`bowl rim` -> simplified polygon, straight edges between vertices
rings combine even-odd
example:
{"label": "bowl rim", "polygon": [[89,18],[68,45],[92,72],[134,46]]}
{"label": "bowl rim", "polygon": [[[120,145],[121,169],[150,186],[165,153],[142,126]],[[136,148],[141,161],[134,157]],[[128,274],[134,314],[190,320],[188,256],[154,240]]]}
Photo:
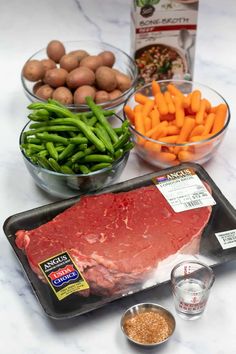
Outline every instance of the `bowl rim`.
{"label": "bowl rim", "polygon": [[43,168],[42,166],[36,165],[32,162],[21,147],[21,143],[24,132],[26,128],[31,122],[32,121],[28,121],[25,125],[21,131],[19,138],[19,147],[23,157],[32,167],[37,168],[40,170],[45,171],[46,173],[60,177],[68,177],[72,178],[79,177],[91,177],[101,174],[99,173],[107,172],[111,170],[121,163],[124,160],[128,160],[128,158],[130,154],[130,150],[125,152],[120,158],[112,162],[112,163],[110,167],[106,167],[102,169],[95,171],[91,172],[88,174],[67,174],[61,173]]}
{"label": "bowl rim", "polygon": [[[134,59],[131,56],[121,49],[106,42],[101,41],[89,40],[73,40],[71,41],[61,41],[65,46],[71,44],[82,43],[89,44],[94,44],[99,45],[106,46],[120,53],[125,56],[132,65],[133,76],[130,88],[122,93],[123,94],[118,97],[108,101],[101,103],[96,104],[105,109],[111,109],[121,104],[122,104],[122,99],[130,92],[135,90],[138,79],[138,69]],[[26,82],[31,82],[23,76],[23,68],[26,63],[31,60],[36,56],[44,51],[46,51],[46,47],[40,49],[29,57],[25,62],[22,68],[21,73],[21,81],[23,88],[27,94],[31,97],[36,101],[40,102],[44,102],[48,101],[37,96],[31,91],[27,88]],[[85,104],[70,104],[64,106],[70,109],[78,109],[85,110],[89,107]]]}
{"label": "bowl rim", "polygon": [[[213,135],[209,138],[194,142],[184,143],[172,143],[164,142],[160,140],[155,140],[146,136],[139,132],[130,124],[129,129],[135,134],[146,140],[163,146],[177,147],[195,146],[199,146],[203,143],[211,142],[213,140],[224,132],[228,126],[231,119],[231,115],[230,108],[227,102],[223,96],[214,89],[208,86],[197,81],[184,80],[176,79],[169,79],[167,80],[157,80],[156,82],[160,84],[163,83],[175,82],[185,84],[193,84],[199,86],[201,86],[213,92],[222,99],[225,104],[226,104],[228,112],[225,124],[223,128],[217,133]],[[124,102],[123,109],[123,114],[125,119],[129,119],[128,118],[124,110],[125,105],[127,105],[129,100],[138,92],[141,90],[151,86],[151,82],[137,89],[127,97],[126,101]]]}
{"label": "bowl rim", "polygon": [[[130,307],[125,310],[121,317],[120,324],[121,329],[124,335],[132,342],[138,345],[145,347],[153,347],[161,344],[169,340],[172,335],[174,334],[176,327],[176,321],[174,315],[165,307],[157,303],[149,302],[142,302],[144,303],[139,303],[134,305]],[[166,313],[170,317],[173,322],[173,325],[172,330],[169,336],[165,339],[159,342],[153,343],[141,343],[134,340],[128,335],[124,328],[124,321],[125,317],[131,310],[136,308],[143,307],[147,306],[154,307],[154,308],[159,309]]]}

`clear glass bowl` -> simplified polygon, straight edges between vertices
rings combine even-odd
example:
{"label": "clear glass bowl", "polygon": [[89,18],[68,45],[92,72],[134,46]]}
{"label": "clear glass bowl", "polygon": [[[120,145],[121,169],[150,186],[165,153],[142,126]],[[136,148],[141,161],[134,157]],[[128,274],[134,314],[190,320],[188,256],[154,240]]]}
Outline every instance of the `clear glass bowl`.
{"label": "clear glass bowl", "polygon": [[[99,104],[98,105],[105,109],[110,109],[114,110],[118,112],[122,107],[122,105],[130,94],[135,90],[136,86],[138,73],[136,65],[134,61],[130,56],[120,49],[109,44],[101,42],[86,40],[79,41],[73,41],[63,42],[67,53],[71,51],[82,49],[86,51],[91,55],[96,55],[103,51],[110,51],[114,54],[116,59],[115,63],[113,67],[114,68],[129,76],[131,79],[131,87],[120,96],[112,100]],[[37,96],[33,93],[33,87],[35,83],[28,80],[24,77],[21,71],[21,80],[25,94],[31,102],[46,102]],[[27,61],[35,59],[40,60],[47,58],[46,48],[45,48],[38,51],[30,57]],[[84,104],[71,104],[66,106],[66,107],[72,111],[88,111],[88,106]]]}
{"label": "clear glass bowl", "polygon": [[[41,167],[32,163],[29,158],[25,155],[24,150],[20,148],[24,162],[28,171],[33,178],[36,184],[42,189],[51,195],[63,199],[99,190],[114,183],[121,175],[125,167],[129,157],[129,152],[127,152],[119,159],[113,162],[112,166],[86,174],[64,174],[52,171]],[[19,141],[20,147],[23,142],[23,133],[28,130],[28,126],[31,122],[26,124],[21,133]]]}
{"label": "clear glass bowl", "polygon": [[[170,166],[177,165],[183,162],[193,162],[201,164],[205,163],[213,157],[222,142],[228,127],[230,120],[230,109],[225,99],[217,92],[213,89],[200,83],[183,80],[165,80],[161,81],[158,81],[162,92],[166,92],[168,83],[174,84],[183,94],[187,94],[196,89],[200,90],[202,94],[202,98],[207,98],[213,107],[223,103],[226,104],[228,111],[224,126],[218,133],[205,140],[180,144],[163,142],[159,140],[155,140],[144,135],[137,131],[133,125],[131,125],[130,129],[132,133],[132,138],[135,145],[135,150],[140,157],[147,162],[153,165],[161,168],[165,168]],[[135,101],[135,94],[140,93],[150,98],[153,98],[151,82],[132,93],[126,101],[124,106],[127,105],[133,108],[138,104]],[[157,151],[169,152],[173,152],[176,146],[178,147],[178,151],[184,151],[188,153],[176,154],[176,158],[167,161],[163,154],[161,154]],[[122,111],[125,118],[129,119],[124,110]],[[154,148],[150,150],[150,143],[154,144]]]}

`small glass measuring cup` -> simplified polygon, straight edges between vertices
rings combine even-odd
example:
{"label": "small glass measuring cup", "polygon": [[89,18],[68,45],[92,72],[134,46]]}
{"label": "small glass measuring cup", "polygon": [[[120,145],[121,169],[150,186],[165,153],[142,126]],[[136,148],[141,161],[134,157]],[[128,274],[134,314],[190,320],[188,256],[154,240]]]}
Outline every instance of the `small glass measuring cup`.
{"label": "small glass measuring cup", "polygon": [[204,312],[209,295],[210,290],[213,284],[215,279],[213,271],[210,267],[203,263],[196,261],[184,261],[179,263],[172,269],[171,276],[171,283],[174,300],[176,311],[179,316],[184,319],[193,320],[198,319]]}

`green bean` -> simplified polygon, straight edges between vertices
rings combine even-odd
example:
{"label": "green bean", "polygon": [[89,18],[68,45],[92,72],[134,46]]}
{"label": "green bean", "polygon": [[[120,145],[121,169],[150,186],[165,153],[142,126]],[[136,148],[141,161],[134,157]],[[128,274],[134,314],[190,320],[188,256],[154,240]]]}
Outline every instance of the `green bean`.
{"label": "green bean", "polygon": [[118,141],[113,145],[114,149],[115,150],[116,150],[123,147],[123,146],[130,138],[130,134],[129,130],[125,130],[127,131],[121,136],[120,136]]}
{"label": "green bean", "polygon": [[38,156],[37,159],[37,163],[42,167],[46,169],[52,170],[51,169],[51,168],[50,164],[49,164],[47,159],[43,156]]}
{"label": "green bean", "polygon": [[65,145],[67,145],[69,144],[69,140],[68,139],[63,137],[56,134],[50,134],[46,132],[42,133],[36,133],[36,137],[40,139],[41,140],[45,141],[49,141],[57,143],[61,143]]}
{"label": "green bean", "polygon": [[106,134],[104,134],[105,129],[104,128],[104,132],[101,128],[97,123],[96,126],[95,132],[98,137],[103,143],[108,151],[112,154],[114,153],[114,149],[109,137],[108,135],[108,139],[109,138],[108,140]]}
{"label": "green bean", "polygon": [[105,168],[112,166],[110,163],[108,163],[102,162],[104,163],[99,163],[95,165],[94,165],[90,168],[91,172],[92,172]]}
{"label": "green bean", "polygon": [[[90,118],[94,116],[94,113],[90,111],[89,112],[75,113],[75,115],[79,118],[80,118],[82,114],[86,116],[86,118]],[[103,116],[111,116],[115,114],[115,111],[113,110],[102,110],[101,108],[101,112],[105,115]]]}
{"label": "green bean", "polygon": [[118,136],[124,133],[123,132],[123,131],[121,127],[117,128],[113,128],[113,129],[116,133]]}
{"label": "green bean", "polygon": [[77,165],[77,167],[83,174],[87,174],[91,172],[90,171],[89,168],[85,165]]}
{"label": "green bean", "polygon": [[74,144],[70,144],[66,146],[60,154],[58,158],[59,161],[64,160],[66,158],[70,157],[72,154],[74,150],[75,146]]}
{"label": "green bean", "polygon": [[130,142],[126,143],[123,147],[123,151],[124,153],[130,150],[134,147],[134,143],[133,142]]}
{"label": "green bean", "polygon": [[27,143],[40,144],[41,144],[41,140],[37,138],[32,137],[28,137],[27,139]]}
{"label": "green bean", "polygon": [[111,139],[115,144],[118,140],[118,137],[116,133],[108,122],[103,113],[94,102],[91,97],[86,97],[86,102],[98,120],[103,126],[104,127],[111,138]]}
{"label": "green bean", "polygon": [[42,121],[46,121],[48,120],[50,115],[48,111],[44,109],[40,109],[35,111],[34,112],[29,114],[28,117],[30,120],[38,122]]}
{"label": "green bean", "polygon": [[80,119],[86,124],[88,124],[88,120],[85,114],[82,113]]}
{"label": "green bean", "polygon": [[65,148],[65,146],[63,145],[58,145],[60,146],[56,146],[55,148],[58,153],[61,153]]}
{"label": "green bean", "polygon": [[34,102],[36,103],[32,103],[26,108],[31,109],[45,109],[49,112],[51,112],[62,115],[64,117],[69,117],[74,118],[74,114],[68,109],[63,106],[59,106],[54,104],[48,103],[40,103]]}
{"label": "green bean", "polygon": [[61,168],[60,167],[62,173],[67,174],[75,174],[75,173],[70,167],[66,165],[62,165]]}
{"label": "green bean", "polygon": [[99,154],[90,154],[92,155],[88,155],[83,158],[83,161],[86,162],[105,162],[109,163],[113,162],[113,158],[111,156]]}
{"label": "green bean", "polygon": [[91,117],[91,118],[87,120],[89,122],[87,124],[90,126],[94,126],[97,121],[97,118],[94,116]]}
{"label": "green bean", "polygon": [[74,163],[78,161],[80,159],[85,156],[85,155],[84,151],[78,151],[78,152],[74,154],[71,158],[72,163]]}
{"label": "green bean", "polygon": [[88,141],[89,140],[85,137],[75,136],[77,137],[69,138],[70,143],[77,144],[86,144]]}
{"label": "green bean", "polygon": [[48,98],[47,102],[48,100],[48,103],[64,108],[64,105],[56,100],[52,99],[53,98]]}
{"label": "green bean", "polygon": [[48,151],[50,156],[55,160],[58,160],[58,154],[57,150],[56,150],[54,145],[53,142],[46,142],[46,147]]}
{"label": "green bean", "polygon": [[79,130],[75,127],[73,126],[69,126],[60,125],[56,126],[47,126],[31,130],[24,132],[24,136],[35,135],[37,133],[49,132],[54,131],[62,132],[67,131],[75,131]]}
{"label": "green bean", "polygon": [[41,157],[45,157],[49,155],[49,154],[48,150],[43,150],[39,152],[38,152],[37,156]]}
{"label": "green bean", "polygon": [[27,148],[32,151],[34,152],[38,152],[43,150],[46,148],[42,145],[32,144],[31,143],[27,145]]}
{"label": "green bean", "polygon": [[119,149],[115,151],[114,157],[116,160],[120,158],[123,154],[123,149]]}
{"label": "green bean", "polygon": [[35,122],[37,123],[33,123],[29,125],[30,130],[31,129],[35,129],[43,127],[46,127],[48,125],[47,122]]}
{"label": "green bean", "polygon": [[59,172],[60,174],[61,170],[60,166],[55,159],[51,158],[50,159],[49,157],[48,162],[50,166],[55,172]]}
{"label": "green bean", "polygon": [[84,143],[82,145],[81,143],[78,147],[79,150],[86,150],[88,147],[88,145]]}
{"label": "green bean", "polygon": [[126,121],[125,119],[121,126],[122,131],[125,133],[130,124],[129,123],[129,122],[126,118]]}

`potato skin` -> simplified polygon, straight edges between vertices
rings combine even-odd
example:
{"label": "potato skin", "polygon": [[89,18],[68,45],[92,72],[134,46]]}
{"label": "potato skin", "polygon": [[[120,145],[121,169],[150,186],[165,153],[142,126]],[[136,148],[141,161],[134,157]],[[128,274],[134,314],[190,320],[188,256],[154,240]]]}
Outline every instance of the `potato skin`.
{"label": "potato skin", "polygon": [[102,59],[104,67],[105,66],[112,67],[114,65],[115,61],[115,55],[110,51],[104,51],[100,53],[99,54],[99,55]]}
{"label": "potato skin", "polygon": [[43,65],[45,73],[48,70],[56,68],[56,64],[53,60],[48,58],[49,59],[42,59],[41,62]]}
{"label": "potato skin", "polygon": [[63,86],[55,89],[53,93],[52,98],[63,104],[68,105],[73,103],[73,96],[70,90],[67,88]]}
{"label": "potato skin", "polygon": [[92,99],[94,99],[96,91],[94,87],[88,85],[84,85],[82,86],[77,88],[75,92],[74,93],[74,103],[77,104],[84,104],[86,103],[85,98],[88,96],[92,97]]}
{"label": "potato skin", "polygon": [[68,74],[66,82],[68,87],[71,89],[75,89],[79,87],[79,86],[88,85],[93,85],[95,81],[95,75],[93,71],[86,67],[79,67],[73,70]]}
{"label": "potato skin", "polygon": [[45,71],[42,63],[41,62],[41,61],[33,59],[34,60],[27,61],[24,66],[23,69],[23,76],[28,80],[34,82],[42,79],[44,75]]}
{"label": "potato skin", "polygon": [[75,50],[70,52],[67,54],[75,56],[77,58],[78,62],[78,63],[84,58],[90,55],[89,54],[87,51],[83,50]]}
{"label": "potato skin", "polygon": [[94,71],[95,72],[99,67],[103,65],[103,62],[101,57],[97,55],[91,55],[87,56],[80,61],[80,66],[84,66]]}
{"label": "potato skin", "polygon": [[100,66],[96,71],[96,75],[95,73],[96,79],[96,84],[99,89],[104,90],[110,92],[114,90],[117,86],[116,76],[114,71],[110,68],[105,66]]}
{"label": "potato skin", "polygon": [[109,93],[109,99],[112,100],[117,98],[121,96],[122,94],[122,92],[118,89],[117,89],[113,90],[113,91]]}
{"label": "potato skin", "polygon": [[54,68],[56,69],[51,69],[46,72],[45,75],[44,79],[45,83],[49,84],[51,87],[56,88],[60,86],[64,86],[68,73],[65,69],[61,68]]}
{"label": "potato skin", "polygon": [[95,103],[102,103],[106,102],[110,100],[110,96],[108,92],[104,90],[98,90],[95,95]]}
{"label": "potato skin", "polygon": [[36,96],[37,96],[45,100],[49,99],[47,98],[52,98],[53,92],[54,91],[52,87],[47,84],[45,84],[41,86],[36,92]]}
{"label": "potato skin", "polygon": [[37,91],[42,85],[43,87],[44,83],[43,81],[40,81],[36,82],[33,86],[33,92],[35,95]]}
{"label": "potato skin", "polygon": [[66,54],[62,56],[59,62],[60,67],[66,70],[69,72],[73,70],[78,67],[78,61],[76,57],[77,56],[69,55],[71,54]]}
{"label": "potato skin", "polygon": [[129,76],[117,70],[115,70],[113,69],[114,72],[116,77],[117,83],[117,87],[119,90],[123,92],[129,89],[131,86],[132,85],[131,80]]}
{"label": "potato skin", "polygon": [[65,55],[66,52],[63,43],[57,40],[53,40],[48,43],[46,50],[48,57],[57,63],[59,63],[60,60],[63,55]]}

